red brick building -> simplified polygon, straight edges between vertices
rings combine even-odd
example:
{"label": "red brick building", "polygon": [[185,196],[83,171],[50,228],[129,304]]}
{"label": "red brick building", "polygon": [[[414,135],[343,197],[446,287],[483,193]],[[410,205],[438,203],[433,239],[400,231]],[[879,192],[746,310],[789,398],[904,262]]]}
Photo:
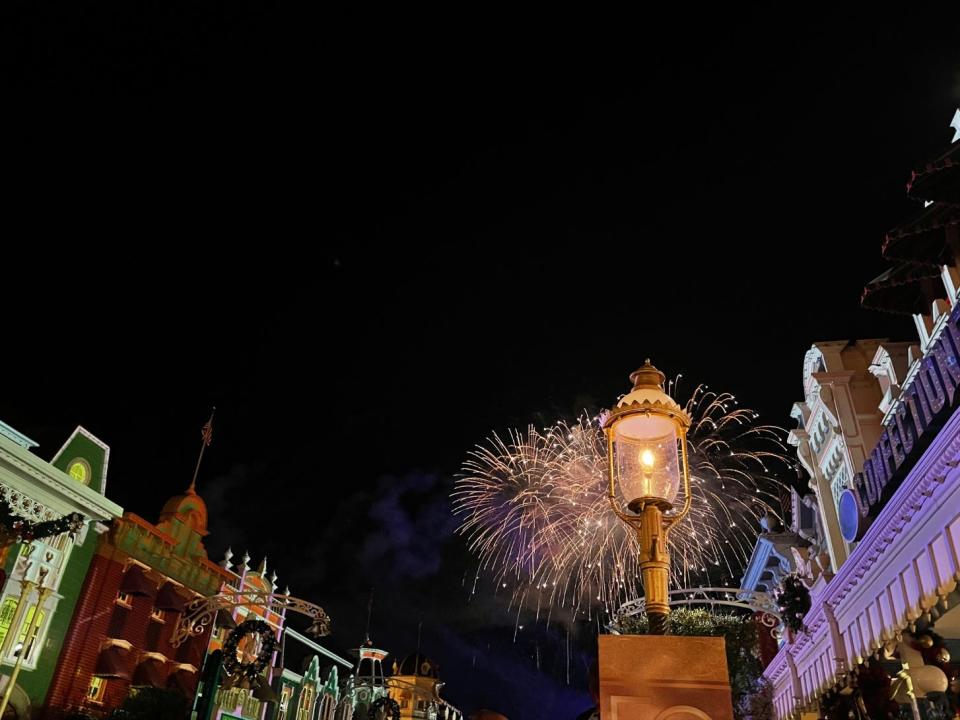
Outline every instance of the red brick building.
{"label": "red brick building", "polygon": [[170,642],[175,624],[185,603],[194,597],[215,595],[232,574],[209,560],[203,543],[207,524],[207,512],[204,502],[192,489],[171,499],[165,505],[156,526],[131,512],[114,521],[108,533],[102,536],[82,590],[47,697],[47,718],[56,718],[77,710],[94,715],[104,714],[122,703],[132,687],[152,686],[177,689],[192,699],[209,638],[208,633],[191,639],[175,649]]}

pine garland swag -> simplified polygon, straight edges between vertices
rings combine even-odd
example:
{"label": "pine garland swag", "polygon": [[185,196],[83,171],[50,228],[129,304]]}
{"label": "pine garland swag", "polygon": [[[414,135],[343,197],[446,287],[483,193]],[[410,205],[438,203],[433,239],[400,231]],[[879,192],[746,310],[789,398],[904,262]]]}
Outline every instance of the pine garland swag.
{"label": "pine garland swag", "polygon": [[9,503],[4,499],[0,498],[0,538],[4,538],[8,541],[23,542],[57,536],[66,532],[73,536],[81,529],[85,521],[83,514],[74,512],[57,519],[38,522],[34,522],[16,513]]}

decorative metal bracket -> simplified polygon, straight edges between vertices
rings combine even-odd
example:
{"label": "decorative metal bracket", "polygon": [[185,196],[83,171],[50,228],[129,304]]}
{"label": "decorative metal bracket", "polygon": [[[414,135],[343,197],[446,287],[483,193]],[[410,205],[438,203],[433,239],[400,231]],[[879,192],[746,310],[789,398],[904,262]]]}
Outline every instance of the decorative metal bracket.
{"label": "decorative metal bracket", "polygon": [[322,608],[314,604],[292,596],[251,591],[249,592],[227,592],[209,597],[195,599],[187,603],[175,627],[171,641],[172,647],[178,647],[188,639],[202,634],[211,626],[219,610],[240,607],[259,607],[278,614],[286,610],[309,616],[313,622],[306,632],[316,638],[331,634],[331,620]]}
{"label": "decorative metal bracket", "polygon": [[[778,640],[782,635],[783,625],[779,609],[769,593],[744,589],[711,587],[670,590],[668,594],[670,607],[685,606],[726,606],[744,609],[758,613],[761,624],[770,629],[770,635]],[[644,597],[624,604],[615,612],[607,628],[615,631],[616,625],[620,619],[644,613],[646,601]]]}

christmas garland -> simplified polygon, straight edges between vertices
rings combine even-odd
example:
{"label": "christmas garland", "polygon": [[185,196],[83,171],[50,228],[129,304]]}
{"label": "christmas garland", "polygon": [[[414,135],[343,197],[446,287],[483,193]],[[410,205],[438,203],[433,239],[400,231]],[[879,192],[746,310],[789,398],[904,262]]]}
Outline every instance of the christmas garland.
{"label": "christmas garland", "polygon": [[[224,644],[223,653],[223,667],[230,676],[241,677],[252,680],[258,677],[268,665],[277,646],[274,630],[263,620],[253,619],[245,621],[233,630]],[[259,653],[254,661],[242,664],[238,658],[238,644],[247,634],[259,634],[262,640],[262,645]]]}
{"label": "christmas garland", "polygon": [[400,720],[401,714],[399,704],[394,700],[388,697],[381,697],[372,704],[368,711],[368,716],[369,720]]}
{"label": "christmas garland", "polygon": [[803,630],[803,619],[811,607],[811,603],[809,591],[796,573],[790,573],[784,577],[781,584],[774,594],[784,624],[795,633]]}
{"label": "christmas garland", "polygon": [[66,532],[72,537],[81,529],[85,521],[83,514],[74,512],[55,520],[35,522],[17,514],[6,500],[0,498],[0,536],[5,536],[19,542],[28,541],[56,536]]}

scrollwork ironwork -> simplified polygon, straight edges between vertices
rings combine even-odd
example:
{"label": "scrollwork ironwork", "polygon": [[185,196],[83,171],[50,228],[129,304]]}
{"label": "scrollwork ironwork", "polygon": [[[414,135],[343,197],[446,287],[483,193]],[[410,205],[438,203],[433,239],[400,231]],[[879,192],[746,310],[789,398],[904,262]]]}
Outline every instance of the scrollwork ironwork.
{"label": "scrollwork ironwork", "polygon": [[326,612],[320,607],[303,599],[288,595],[276,595],[256,591],[252,592],[227,592],[205,598],[197,598],[187,603],[182,614],[175,627],[171,641],[172,647],[178,647],[188,639],[202,634],[214,623],[217,612],[222,609],[231,609],[237,607],[260,607],[275,613],[289,610],[309,617],[313,622],[306,632],[316,637],[328,636],[331,630],[330,619]]}

